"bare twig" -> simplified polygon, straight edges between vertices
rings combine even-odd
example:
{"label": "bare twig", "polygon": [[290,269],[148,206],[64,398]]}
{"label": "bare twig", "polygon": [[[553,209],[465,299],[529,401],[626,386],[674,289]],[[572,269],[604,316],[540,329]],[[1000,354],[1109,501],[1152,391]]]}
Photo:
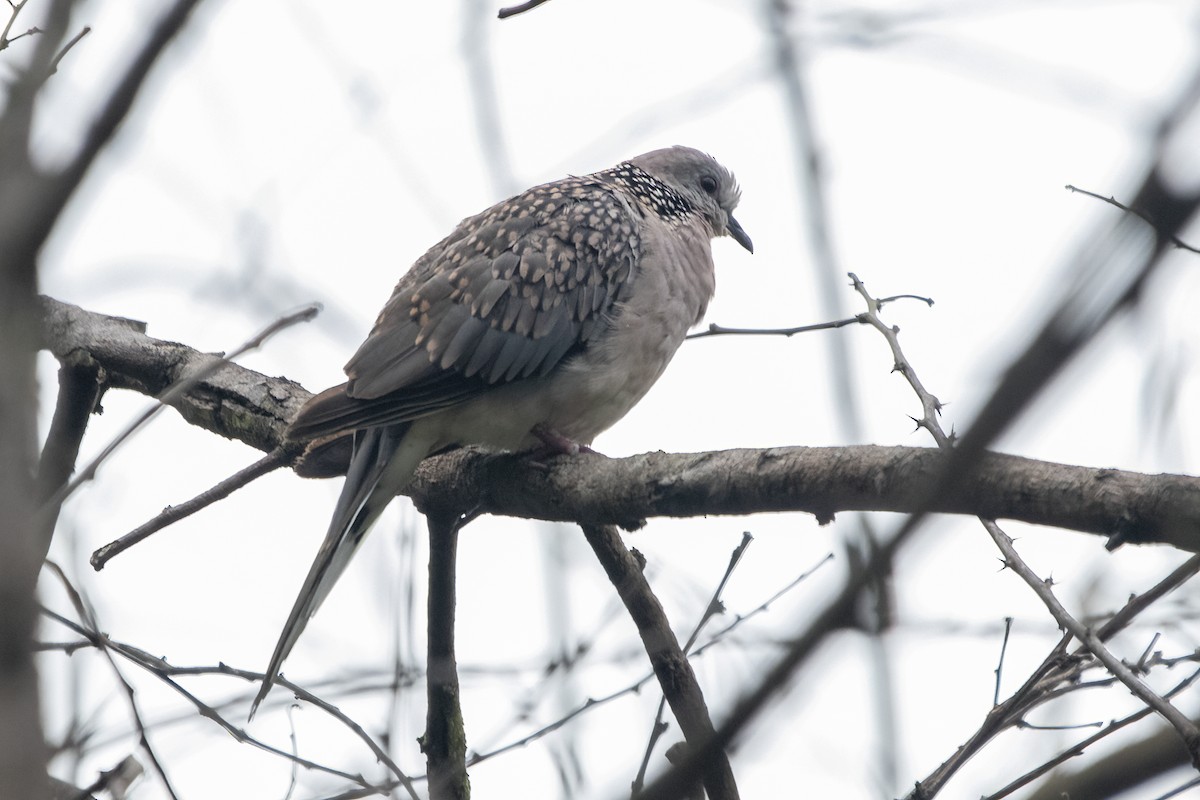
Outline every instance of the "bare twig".
{"label": "bare twig", "polygon": [[[598,698],[591,698],[562,717],[522,738],[490,751],[473,755],[468,760],[468,766],[524,746],[557,730],[575,718],[605,704],[625,696],[639,693],[644,686],[656,676],[651,671],[639,680],[619,690]],[[689,657],[694,659],[710,648],[723,642],[728,634],[754,617],[768,610],[773,603],[800,584],[822,566],[833,559],[833,553],[827,555],[815,565],[801,574],[746,614],[739,614],[726,626],[714,634],[703,644],[690,652]]]}
{"label": "bare twig", "polygon": [[168,506],[154,518],[121,537],[95,550],[90,559],[90,563],[95,570],[99,571],[114,557],[162,529],[191,515],[224,498],[253,481],[281,467],[290,465],[298,453],[295,448],[279,447],[259,460],[189,500],[174,506]]}
{"label": "bare twig", "polygon": [[728,634],[754,617],[765,612],[781,597],[804,581],[824,565],[833,561],[834,557],[833,553],[828,553],[818,562],[791,581],[749,612],[736,615],[730,623],[710,636],[706,642],[692,652],[692,656],[698,656],[711,647],[721,642]]}
{"label": "bare twig", "polygon": [[[251,683],[260,683],[265,677],[262,673],[238,669],[222,664],[215,666],[179,667],[128,644],[115,641],[91,627],[73,621],[49,609],[43,608],[42,614],[84,637],[93,647],[109,650],[159,678],[194,707],[201,717],[211,720],[237,741],[293,762],[300,766],[347,780],[369,789],[369,793],[377,793],[377,788],[362,777],[309,760],[263,742],[229,721],[212,706],[204,702],[174,679],[178,676],[205,675],[223,675],[236,677]],[[336,707],[281,676],[275,681],[290,690],[299,698],[320,708],[346,726],[368,745],[373,754],[398,777],[388,784],[390,788],[405,786],[411,798],[417,800],[418,796],[411,781],[378,744],[371,739],[361,727]]]}
{"label": "bare twig", "polygon": [[1180,796],[1189,790],[1200,786],[1200,778],[1194,778],[1187,781],[1181,785],[1160,795],[1152,800],[1169,800]]}
{"label": "bare twig", "polygon": [[[1092,728],[1103,728],[1105,723],[1101,721],[1056,725],[1031,723],[1024,720],[1019,720],[1014,727],[1021,730],[1050,731],[1059,731],[1078,730]],[[1115,681],[1115,679],[1102,681],[1092,682],[1092,685],[1096,685],[1111,686]],[[1083,684],[1074,688],[1081,688]]]}
{"label": "bare twig", "polygon": [[299,752],[293,711],[295,707],[289,704],[287,708],[287,714],[289,730],[289,740],[291,747],[291,753],[294,759],[291,763],[291,767],[289,777],[289,784],[284,796],[284,800],[291,800],[297,787],[298,781],[298,765],[295,759],[299,759]]}
{"label": "bare twig", "polygon": [[[856,324],[868,324],[868,320],[862,314],[854,317],[796,327],[767,329],[753,328],[739,328],[722,326],[715,323],[710,324],[706,330],[689,334],[685,338],[689,340],[721,335],[775,335],[789,337],[798,334],[826,330],[832,330]],[[932,306],[935,302],[930,298],[912,294],[903,294],[875,300],[878,309],[886,304],[902,299],[918,300]]]}
{"label": "bare twig", "polygon": [[549,1],[547,0],[526,0],[528,1],[513,6],[502,8],[498,13],[498,18],[505,19],[523,13],[539,6]]}
{"label": "bare twig", "polygon": [[1013,622],[1012,616],[1004,618],[1004,632],[1001,651],[998,664],[994,672],[996,678],[994,688],[993,706],[999,705],[999,695],[1000,691],[1003,665],[1010,634]]}
{"label": "bare twig", "polygon": [[713,616],[724,613],[724,606],[721,600],[721,596],[733,572],[738,566],[753,538],[749,532],[744,532],[742,541],[731,554],[726,568],[701,618],[697,623],[683,647],[684,654],[690,652],[703,628]]}
{"label": "bare twig", "polygon": [[[1136,208],[1132,208],[1118,201],[1112,196],[1105,197],[1099,194],[1068,184],[1064,188],[1070,192],[1083,194],[1109,204],[1127,213],[1134,214],[1156,228],[1158,228],[1156,221],[1146,213]],[[1172,233],[1166,232],[1167,238],[1176,248],[1200,254],[1200,249],[1185,242]]]}
{"label": "bare twig", "polygon": [[1148,591],[1131,597],[1124,606],[1098,629],[1097,634],[1102,640],[1107,640],[1123,629],[1139,614],[1155,602],[1200,572],[1200,555],[1193,555]]}
{"label": "bare twig", "polygon": [[[112,651],[105,645],[102,636],[96,636],[95,643],[108,662],[127,699],[131,717],[138,732],[139,742],[169,797],[173,800],[179,800],[162,763],[158,757],[150,741],[145,722],[141,713],[134,688],[125,677],[112,655]],[[92,631],[97,630],[98,626],[90,606],[67,577],[64,571],[53,561],[47,560],[46,565],[63,585],[82,624]],[[76,632],[83,634],[81,630],[76,628]]]}
{"label": "bare twig", "polygon": [[6,49],[10,44],[23,36],[31,35],[42,32],[35,27],[31,28],[24,33],[9,39],[9,35],[18,16],[28,0],[20,0],[20,2],[14,2],[14,0],[8,0],[10,5],[11,13],[9,18],[4,27],[0,32],[0,51]]}
{"label": "bare twig", "polygon": [[663,718],[666,702],[664,695],[659,702],[655,718],[652,723],[650,736],[643,754],[643,758],[636,775],[631,786],[631,798],[637,798],[644,786],[645,774],[654,750],[659,740],[669,728],[669,724]]}
{"label": "bare twig", "polygon": [[[997,792],[987,796],[984,800],[1000,800],[1046,774],[1063,763],[1085,752],[1088,747],[1120,730],[1150,715],[1154,711],[1149,707],[1145,707],[1121,719],[1113,721],[1102,730],[1077,743],[1041,765],[1012,781]],[[1196,670],[1164,695],[1167,699],[1173,697],[1194,683],[1200,676],[1200,670]]]}
{"label": "bare twig", "polygon": [[834,330],[850,325],[863,323],[861,319],[854,317],[828,322],[788,328],[761,329],[757,328],[737,328],[721,326],[715,323],[710,324],[706,330],[689,334],[684,338],[691,340],[722,335],[775,335],[789,337],[798,334],[826,330]]}
{"label": "bare twig", "polygon": [[527,745],[561,728],[578,717],[606,704],[628,695],[640,693],[641,689],[655,677],[654,672],[649,672],[641,679],[623,688],[598,698],[591,698],[558,719],[536,730],[521,738],[489,751],[482,753],[471,754],[467,761],[467,766],[471,766]]}
{"label": "bare twig", "polygon": [[86,26],[62,47],[50,63],[46,78],[50,77],[56,73],[60,62],[75,45],[91,32],[91,28]]}

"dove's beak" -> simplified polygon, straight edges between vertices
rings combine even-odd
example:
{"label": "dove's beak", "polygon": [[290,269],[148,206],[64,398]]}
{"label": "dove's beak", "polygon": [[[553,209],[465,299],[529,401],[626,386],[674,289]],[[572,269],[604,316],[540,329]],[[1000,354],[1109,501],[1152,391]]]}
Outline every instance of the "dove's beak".
{"label": "dove's beak", "polygon": [[727,232],[734,240],[751,253],[754,252],[753,244],[751,239],[742,227],[731,214],[727,216]]}

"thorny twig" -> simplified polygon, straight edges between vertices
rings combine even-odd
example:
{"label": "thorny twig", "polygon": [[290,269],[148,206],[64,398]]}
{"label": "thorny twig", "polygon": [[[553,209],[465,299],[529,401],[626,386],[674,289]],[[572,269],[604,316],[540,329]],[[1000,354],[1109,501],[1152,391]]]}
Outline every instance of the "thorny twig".
{"label": "thorny twig", "polygon": [[[1198,765],[1200,765],[1200,732],[1190,720],[1166,700],[1154,692],[1104,646],[1104,638],[1071,616],[1053,594],[1050,583],[1039,578],[1018,555],[1011,540],[993,520],[981,519],[983,525],[1004,556],[1005,565],[1014,570],[1040,598],[1062,628],[1075,638],[1119,680],[1150,707],[1157,711],[1179,731]],[[854,287],[866,299],[868,320],[884,335],[892,350],[897,370],[905,377],[922,403],[923,417],[917,423],[932,435],[941,448],[953,448],[953,438],[945,434],[938,419],[941,408],[941,402],[924,387],[900,348],[896,329],[885,325],[877,316],[877,306],[857,277],[850,274]],[[916,796],[927,798],[935,794],[952,772],[939,773],[938,781],[919,784]],[[1069,640],[1064,638],[1058,647],[1063,649]]]}

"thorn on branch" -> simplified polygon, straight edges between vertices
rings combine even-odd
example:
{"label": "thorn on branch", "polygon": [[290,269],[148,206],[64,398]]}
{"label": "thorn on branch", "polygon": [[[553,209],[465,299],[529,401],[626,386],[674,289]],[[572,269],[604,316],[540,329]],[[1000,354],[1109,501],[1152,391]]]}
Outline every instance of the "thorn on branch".
{"label": "thorn on branch", "polygon": [[1148,672],[1149,662],[1156,644],[1160,637],[1160,633],[1156,632],[1142,654],[1134,667],[1138,671],[1144,674]]}

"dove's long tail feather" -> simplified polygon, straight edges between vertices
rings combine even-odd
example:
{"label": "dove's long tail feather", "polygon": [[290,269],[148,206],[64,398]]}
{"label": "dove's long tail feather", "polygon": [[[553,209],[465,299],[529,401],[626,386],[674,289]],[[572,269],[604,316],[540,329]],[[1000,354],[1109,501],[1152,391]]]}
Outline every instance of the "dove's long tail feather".
{"label": "dove's long tail feather", "polygon": [[412,430],[411,422],[359,431],[355,433],[354,450],[344,485],[326,535],[285,624],[270,661],[265,678],[251,708],[250,718],[270,690],[282,664],[311,618],[344,570],[371,527],[394,496],[408,483],[420,462],[428,453],[430,444]]}

